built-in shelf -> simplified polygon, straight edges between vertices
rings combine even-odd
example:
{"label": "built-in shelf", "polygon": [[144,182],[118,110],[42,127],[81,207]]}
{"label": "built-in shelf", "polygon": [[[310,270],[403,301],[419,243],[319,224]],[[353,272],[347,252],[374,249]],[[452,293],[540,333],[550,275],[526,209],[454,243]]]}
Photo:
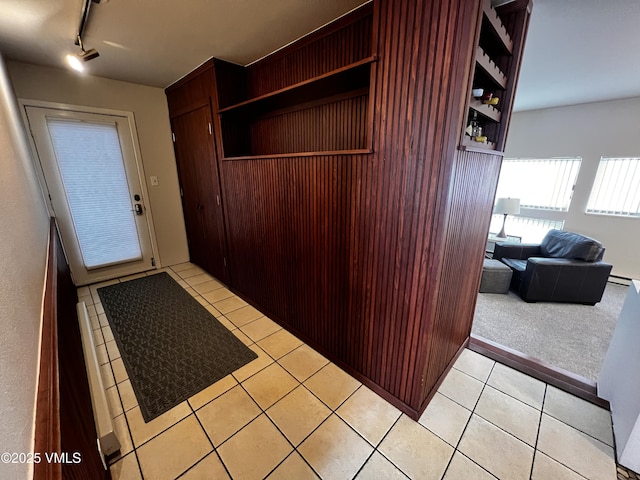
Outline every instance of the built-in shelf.
{"label": "built-in shelf", "polygon": [[[469,97],[461,131],[460,149],[501,155],[504,149],[515,92],[516,81],[519,72],[526,30],[531,12],[532,0],[518,0],[509,2],[490,0],[482,0],[482,8],[478,19],[476,37],[477,41],[470,73]],[[466,133],[470,127],[477,128],[489,142],[485,144],[473,141]],[[498,98],[498,103],[494,105],[485,104],[480,98],[472,97],[473,90],[482,90],[484,98]]]}
{"label": "built-in shelf", "polygon": [[330,156],[349,155],[360,155],[373,153],[373,149],[353,149],[351,150],[319,151],[307,152],[300,152],[280,154],[273,154],[255,155],[231,157],[226,157],[221,160],[225,161],[257,160],[264,159],[273,159],[282,158],[303,157]]}
{"label": "built-in shelf", "polygon": [[460,146],[460,150],[479,152],[486,153],[491,153],[499,155],[503,155],[503,152],[496,150],[496,143],[487,141],[489,142],[484,143],[475,141],[469,137],[465,135]]}
{"label": "built-in shelf", "polygon": [[[295,84],[218,110],[221,124],[223,159],[228,160],[293,157],[297,156],[353,154],[369,153],[371,133],[368,110],[371,73],[371,64],[376,60],[376,56],[369,56],[358,61]],[[344,131],[344,125],[351,125],[355,128]]]}
{"label": "built-in shelf", "polygon": [[332,95],[345,90],[345,85],[353,84],[353,79],[365,71],[368,73],[369,65],[377,59],[374,55],[348,65],[298,83],[233,105],[219,110],[220,114],[236,111],[256,108],[260,110],[270,110],[275,104],[279,108],[296,103],[304,103],[315,99]]}
{"label": "built-in shelf", "polygon": [[490,119],[495,122],[500,122],[501,116],[501,112],[492,105],[485,104],[480,100],[472,98],[469,103],[469,107],[477,112],[482,115]]}
{"label": "built-in shelf", "polygon": [[494,62],[484,51],[479,45],[476,50],[476,64],[482,68],[482,69],[499,88],[504,89],[506,88],[508,79],[497,66]]}
{"label": "built-in shelf", "polygon": [[492,32],[502,45],[507,52],[511,54],[513,50],[513,41],[492,5],[490,0],[483,0],[483,10],[485,18],[487,19],[492,28]]}

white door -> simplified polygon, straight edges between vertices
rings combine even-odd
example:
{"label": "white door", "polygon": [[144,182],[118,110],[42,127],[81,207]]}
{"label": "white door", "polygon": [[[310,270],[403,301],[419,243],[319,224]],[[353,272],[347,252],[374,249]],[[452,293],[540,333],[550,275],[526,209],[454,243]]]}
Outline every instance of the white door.
{"label": "white door", "polygon": [[152,269],[154,262],[150,232],[145,209],[140,173],[137,164],[131,125],[127,116],[91,113],[52,108],[26,106],[25,109],[53,210],[58,222],[75,285],[83,285]]}

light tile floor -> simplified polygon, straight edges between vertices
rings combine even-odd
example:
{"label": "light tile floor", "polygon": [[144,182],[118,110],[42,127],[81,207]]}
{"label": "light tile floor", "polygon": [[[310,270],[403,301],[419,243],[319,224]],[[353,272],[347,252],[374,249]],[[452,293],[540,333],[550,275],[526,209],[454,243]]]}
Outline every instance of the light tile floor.
{"label": "light tile floor", "polygon": [[257,359],[150,422],[145,424],[95,288],[145,275],[141,274],[78,289],[80,300],[87,302],[108,398],[122,447],[120,455],[110,460],[113,480],[160,479],[386,479],[490,479],[519,480],[579,479],[610,480],[617,478],[609,412],[465,349],[418,422],[412,420],[376,394],[235,295],[196,266],[188,263],[163,269],[258,355]]}

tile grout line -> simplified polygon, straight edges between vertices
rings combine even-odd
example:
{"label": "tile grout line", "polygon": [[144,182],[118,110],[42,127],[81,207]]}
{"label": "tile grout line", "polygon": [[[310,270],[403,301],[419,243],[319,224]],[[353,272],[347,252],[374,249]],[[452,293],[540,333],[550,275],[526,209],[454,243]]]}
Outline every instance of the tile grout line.
{"label": "tile grout line", "polygon": [[534,446],[534,453],[530,470],[529,480],[533,480],[533,473],[538,451],[538,444],[540,436],[544,404],[546,399],[547,391],[547,383],[545,385],[542,404],[540,412],[540,415],[538,423],[538,428],[536,434],[536,438]]}
{"label": "tile grout line", "polygon": [[[400,420],[405,413],[401,413],[401,415],[396,419],[388,430],[382,438],[376,447],[374,447],[374,452],[377,452],[391,464],[399,471],[404,475],[409,478],[410,478],[400,467],[393,462],[393,460],[385,455],[384,452],[380,451],[378,447],[383,443],[390,433]],[[365,462],[362,468],[364,468]],[[373,451],[372,454],[373,456]]]}
{"label": "tile grout line", "polygon": [[[292,451],[290,452],[267,473],[264,478],[266,478],[274,472],[294,451],[299,454],[307,464],[306,459],[297,451],[296,447],[274,422],[267,413],[265,409],[262,408],[246,389],[241,381],[240,386],[245,392],[258,407],[262,413],[259,414],[249,422],[223,442],[224,443],[230,439],[262,415],[267,419],[270,423],[280,434],[291,447]],[[269,408],[282,399],[280,399],[268,407]],[[285,395],[286,396],[292,392],[296,387]],[[309,465],[312,469],[315,474],[315,470]]]}
{"label": "tile grout line", "polygon": [[[486,379],[483,383],[483,386],[466,423],[455,446],[454,447],[454,451],[451,457],[443,474],[442,479],[446,474],[456,453],[457,452],[469,459],[474,464],[491,475],[495,477],[495,475],[487,469],[466,455],[461,451],[459,449],[460,444],[465,433],[475,413],[475,411],[485,389],[488,385],[488,381],[495,368],[496,363],[494,360],[489,373]],[[467,375],[466,372],[462,372],[461,370],[457,370]],[[468,375],[472,378],[476,378],[470,375]],[[465,407],[461,405],[464,409]],[[494,424],[490,422],[492,425]]]}
{"label": "tile grout line", "polygon": [[223,467],[229,478],[233,478],[227,467],[214,444],[207,431],[189,401],[187,400],[188,405],[191,410],[194,417],[200,426],[209,442],[213,450],[207,454],[201,459],[186,470],[180,475],[180,477],[184,476],[188,471],[192,469],[206,458],[213,453],[215,453],[219,461]]}
{"label": "tile grout line", "polygon": [[[579,430],[566,423],[559,419],[557,419],[544,411],[544,407],[546,403],[547,397],[548,388],[549,384],[545,384],[545,394],[543,398],[543,403],[541,411],[540,426],[541,428],[542,420],[543,416],[546,415],[569,427],[579,431]],[[572,468],[555,458],[538,449],[537,446],[540,430],[538,432],[538,437],[536,441],[536,448],[535,452],[539,452],[544,455],[548,456],[550,459],[566,468],[577,475],[583,478],[588,478],[577,472]]]}

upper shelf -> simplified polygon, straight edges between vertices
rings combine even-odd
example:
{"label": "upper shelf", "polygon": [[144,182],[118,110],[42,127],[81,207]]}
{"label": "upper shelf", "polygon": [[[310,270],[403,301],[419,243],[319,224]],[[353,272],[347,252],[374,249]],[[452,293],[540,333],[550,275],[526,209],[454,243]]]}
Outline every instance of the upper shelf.
{"label": "upper shelf", "polygon": [[491,0],[483,0],[483,11],[485,16],[492,28],[494,34],[510,55],[513,51],[513,41],[501,21],[496,11],[491,4]]}
{"label": "upper shelf", "polygon": [[230,112],[245,112],[252,109],[267,110],[274,108],[279,108],[289,105],[303,103],[332,95],[336,93],[360,88],[363,82],[369,83],[369,70],[368,65],[376,60],[376,56],[371,56],[354,63],[298,83],[242,102],[219,110],[218,113],[222,114]]}
{"label": "upper shelf", "polygon": [[500,122],[501,116],[501,112],[493,106],[486,104],[479,100],[472,98],[469,103],[469,107],[476,111],[480,114],[496,122]]}
{"label": "upper shelf", "polygon": [[500,88],[505,89],[507,84],[507,78],[488,55],[484,51],[479,45],[476,51],[476,62],[487,74]]}

